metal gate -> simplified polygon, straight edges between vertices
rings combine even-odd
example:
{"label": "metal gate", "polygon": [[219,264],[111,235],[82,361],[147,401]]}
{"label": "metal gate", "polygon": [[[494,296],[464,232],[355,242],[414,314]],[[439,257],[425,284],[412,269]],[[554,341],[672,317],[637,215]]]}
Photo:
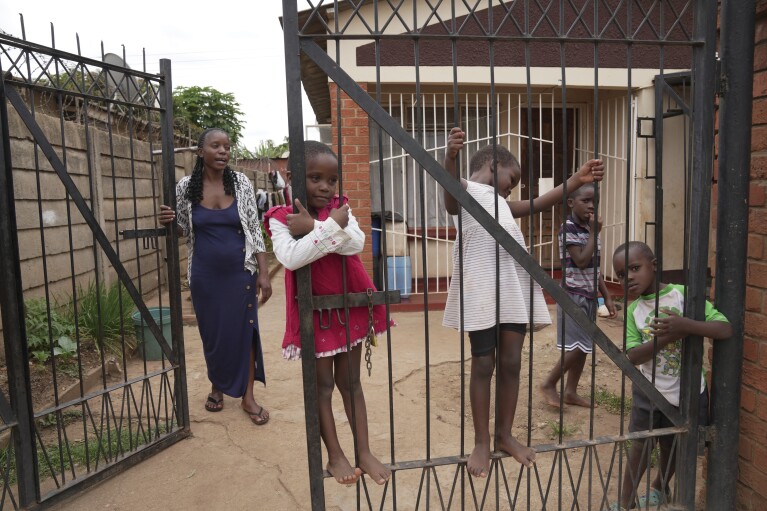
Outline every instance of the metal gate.
{"label": "metal gate", "polygon": [[[671,467],[652,465],[646,479],[635,481],[641,494],[656,474],[670,487],[669,508],[695,509],[697,456],[708,435],[698,429],[698,394],[703,356],[703,339],[690,337],[682,344],[680,408],[672,406],[625,356],[625,335],[611,338],[573,303],[557,281],[539,264],[543,218],[532,215],[525,226],[527,248],[519,245],[440,165],[450,126],[461,126],[469,136],[459,174],[468,179],[467,163],[473,147],[506,145],[524,164],[522,180],[530,197],[543,192],[542,178],[553,176],[563,181],[588,158],[600,157],[609,164],[599,200],[610,212],[609,252],[602,253],[604,275],[611,275],[613,240],[641,240],[641,228],[653,227],[644,237],[656,251],[660,269],[676,269],[687,284],[686,316],[701,318],[707,292],[709,229],[716,81],[716,2],[673,0],[659,2],[582,0],[578,1],[317,1],[299,13],[294,2],[283,1],[293,191],[297,198],[305,198],[301,93],[302,81],[320,123],[333,125],[332,149],[339,155],[342,193],[354,194],[360,160],[370,162],[368,196],[356,195],[360,209],[371,203],[382,221],[378,230],[385,257],[390,228],[404,233],[413,249],[391,257],[409,257],[423,268],[412,287],[423,293],[423,387],[414,399],[424,399],[424,421],[417,431],[400,429],[392,374],[398,363],[396,327],[387,332],[386,353],[389,411],[382,429],[369,435],[387,438],[386,446],[378,446],[393,474],[382,488],[361,477],[355,497],[340,485],[324,482],[314,359],[303,357],[309,469],[313,510],[332,502],[369,509],[608,509],[620,496],[628,445],[633,441],[671,435],[676,455],[676,478],[670,479]],[[534,441],[533,409],[538,409],[532,383],[542,369],[534,363],[539,334],[531,331],[527,344],[527,395],[521,397],[516,420],[526,426],[519,440],[537,450],[537,465],[527,470],[503,453],[493,453],[489,478],[472,478],[465,469],[472,435],[466,421],[466,337],[463,326],[453,337],[458,360],[449,382],[429,362],[434,326],[430,321],[429,243],[452,243],[450,236],[433,236],[451,225],[439,199],[442,188],[450,193],[593,340],[599,349],[602,363],[620,369],[613,429],[606,433],[591,408],[580,436],[567,435],[572,417],[563,411],[551,414],[555,442]],[[302,316],[302,352],[314,354],[313,310],[367,305],[367,298],[352,295],[312,297],[310,268],[299,269],[298,300]],[[640,389],[673,422],[673,427],[628,433],[627,382]],[[558,161],[542,164],[544,137],[533,120],[540,115],[542,96],[560,119]],[[411,290],[389,277],[387,264],[378,265],[384,293],[374,294],[374,302],[393,307],[392,291]],[[431,400],[432,389],[455,384],[458,411],[439,409]],[[593,403],[599,392],[596,354],[591,356],[583,381]],[[460,425],[454,437],[445,437],[435,419],[446,412],[460,415]],[[519,120],[504,119],[506,97],[518,96]],[[370,142],[367,154],[359,141],[349,142],[359,126],[369,127]],[[663,138],[664,120],[676,115],[683,120],[668,136]],[[672,197],[680,213],[671,221],[669,206],[663,202]],[[673,153],[677,164],[664,166],[664,157]],[[551,221],[564,221],[564,205]]]}
{"label": "metal gate", "polygon": [[157,244],[166,229],[157,229],[156,212],[160,203],[175,204],[175,173],[170,60],[162,60],[160,75],[130,69],[118,55],[104,54],[102,62],[2,34],[0,40],[0,252],[2,327],[5,357],[0,394],[0,475],[3,485],[0,509],[22,508],[53,501],[120,472],[189,434],[180,298],[179,251],[174,234]]}

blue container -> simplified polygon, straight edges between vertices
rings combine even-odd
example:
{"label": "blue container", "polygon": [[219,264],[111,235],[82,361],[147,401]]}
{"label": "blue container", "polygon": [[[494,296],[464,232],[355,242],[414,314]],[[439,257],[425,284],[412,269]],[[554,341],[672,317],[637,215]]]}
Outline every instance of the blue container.
{"label": "blue container", "polygon": [[388,256],[387,261],[388,290],[400,290],[401,297],[405,298],[409,296],[411,292],[411,284],[412,280],[411,273],[411,264],[409,256]]}
{"label": "blue container", "polygon": [[373,257],[376,258],[381,254],[380,246],[381,228],[381,221],[380,216],[372,216],[371,224],[372,230],[372,249]]}

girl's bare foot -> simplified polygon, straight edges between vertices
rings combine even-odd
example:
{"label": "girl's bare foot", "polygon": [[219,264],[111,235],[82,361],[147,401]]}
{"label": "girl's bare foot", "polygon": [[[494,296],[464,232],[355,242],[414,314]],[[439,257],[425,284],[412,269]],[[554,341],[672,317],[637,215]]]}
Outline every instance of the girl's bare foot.
{"label": "girl's bare foot", "polygon": [[[592,404],[590,400],[583,398],[577,394],[573,393],[573,394],[566,393],[564,397],[564,402],[568,404],[589,408],[591,408]],[[597,408],[598,406],[595,402],[592,407]]]}
{"label": "girl's bare foot", "polygon": [[560,408],[560,399],[559,395],[556,390],[553,386],[549,386],[544,383],[539,385],[539,391],[542,393],[546,403],[551,406],[556,408]]}
{"label": "girl's bare foot", "polygon": [[531,468],[535,462],[535,450],[522,444],[510,434],[506,434],[499,437],[496,441],[497,449],[507,453],[513,457],[519,462],[526,467]]}
{"label": "girl's bare foot", "polygon": [[467,468],[470,474],[475,477],[487,477],[489,470],[490,451],[489,444],[479,443],[475,445],[467,463]]}
{"label": "girl's bare foot", "polygon": [[391,475],[391,471],[386,467],[371,453],[367,452],[368,453],[360,453],[359,460],[359,468],[376,482],[377,484],[382,485],[388,481]]}
{"label": "girl's bare foot", "polygon": [[325,467],[331,475],[341,484],[353,484],[358,480],[362,473],[362,471],[358,468],[351,466],[346,457],[342,455],[342,456],[330,459]]}

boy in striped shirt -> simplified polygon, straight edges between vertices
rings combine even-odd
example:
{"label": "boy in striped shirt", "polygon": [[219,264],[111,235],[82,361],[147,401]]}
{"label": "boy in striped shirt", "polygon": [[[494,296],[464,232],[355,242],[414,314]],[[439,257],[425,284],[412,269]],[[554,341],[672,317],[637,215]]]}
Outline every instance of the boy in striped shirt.
{"label": "boy in striped shirt", "polygon": [[[583,186],[568,194],[567,203],[571,213],[559,230],[559,243],[566,248],[565,267],[565,287],[570,297],[589,318],[595,319],[597,307],[597,288],[604,298],[610,317],[615,317],[616,311],[612,298],[599,271],[601,246],[598,233],[601,228],[601,219],[593,226],[595,197],[596,191],[592,184]],[[591,401],[583,398],[577,394],[577,388],[587,357],[593,351],[593,340],[558,306],[558,349],[564,347],[565,353],[563,362],[555,365],[539,388],[548,404],[555,408],[560,408],[560,397],[557,391],[558,380],[568,374],[561,402],[578,406],[588,407],[595,406]]]}

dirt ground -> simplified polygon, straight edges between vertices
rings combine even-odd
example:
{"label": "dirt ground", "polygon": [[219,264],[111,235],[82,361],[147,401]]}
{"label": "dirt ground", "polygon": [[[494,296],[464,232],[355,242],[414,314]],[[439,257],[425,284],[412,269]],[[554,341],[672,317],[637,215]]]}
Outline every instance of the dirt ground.
{"label": "dirt ground", "polygon": [[[204,411],[203,404],[210,390],[197,327],[184,328],[192,436],[106,481],[51,508],[57,510],[134,510],[138,509],[283,510],[310,509],[310,500],[300,362],[283,361],[280,348],[284,324],[284,298],[281,272],[273,279],[275,295],[259,312],[268,385],[257,388],[256,399],[270,411],[271,421],[263,426],[254,426],[240,408],[238,399],[226,398],[224,410],[217,414]],[[394,457],[402,467],[409,461],[459,456],[470,452],[473,439],[467,391],[462,413],[460,346],[457,332],[441,327],[442,312],[428,312],[428,324],[423,313],[395,313],[390,343],[382,342],[373,352],[373,370],[371,378],[363,370],[363,386],[367,403],[372,449],[386,462]],[[610,471],[607,501],[614,500],[618,461],[611,444],[591,450],[580,448],[567,451],[567,458],[556,464],[553,452],[540,452],[536,470],[529,473],[508,457],[496,466],[510,480],[508,489],[498,482],[500,509],[509,509],[516,494],[516,509],[535,509],[573,501],[575,493],[581,509],[600,509],[605,479]],[[526,344],[514,434],[524,442],[530,429],[530,444],[540,446],[555,444],[560,420],[559,412],[544,404],[536,386],[561,355],[555,346],[555,325],[533,334],[532,367],[529,335]],[[445,465],[426,471],[419,469],[397,471],[396,494],[398,510],[440,508],[452,497],[454,508],[460,508],[460,475],[456,478],[456,465]],[[563,413],[562,429],[567,441],[619,434],[620,416],[604,405],[593,411],[569,406]],[[621,375],[605,355],[596,350],[595,388],[620,396]],[[325,479],[326,508],[336,510],[356,509],[357,491]],[[489,499],[484,508],[495,508],[496,479],[493,474],[485,480],[465,484],[466,507],[474,509],[471,499]],[[395,486],[382,488],[369,481],[362,490],[362,508],[367,510],[366,497],[379,509],[383,491],[387,492],[383,509],[391,509]],[[336,423],[344,446],[351,459],[353,453],[351,433],[339,399],[334,400]],[[621,337],[621,323],[617,320],[600,320],[600,326],[616,343]],[[588,366],[581,381],[581,394],[589,394],[590,371]],[[466,362],[464,383],[467,390],[469,366]],[[391,394],[387,376],[390,371],[392,380]],[[467,338],[464,353],[470,353]],[[557,492],[560,476],[563,489]]]}

